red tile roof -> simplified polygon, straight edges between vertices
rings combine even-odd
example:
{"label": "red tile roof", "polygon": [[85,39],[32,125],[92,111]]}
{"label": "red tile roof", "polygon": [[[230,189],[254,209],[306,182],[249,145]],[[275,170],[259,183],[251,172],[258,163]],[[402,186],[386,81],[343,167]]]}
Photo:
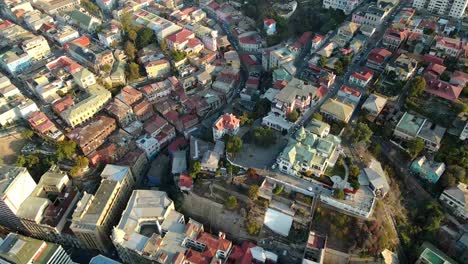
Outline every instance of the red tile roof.
{"label": "red tile roof", "polygon": [[197,38],[191,38],[193,39],[189,39],[187,45],[187,46],[192,48],[196,47],[200,45],[203,45],[201,41]]}
{"label": "red tile roof", "polygon": [[464,87],[468,81],[468,73],[463,72],[459,71],[454,71],[452,75],[450,81],[451,84],[463,86]]}
{"label": "red tile roof", "polygon": [[360,97],[361,96],[361,92],[351,87],[344,85],[340,88],[340,92],[341,91],[345,93],[349,94],[356,97]]}
{"label": "red tile roof", "polygon": [[462,44],[463,42],[458,39],[457,39],[446,37],[438,36],[440,37],[436,37],[437,44],[441,45],[448,48],[455,49],[460,49],[462,48]]}
{"label": "red tile roof", "polygon": [[241,54],[243,55],[240,55],[241,60],[245,63],[249,65],[257,65],[259,64],[258,61],[254,55],[245,54]]}
{"label": "red tile roof", "polygon": [[0,30],[11,27],[11,26],[15,25],[14,23],[8,20],[4,20],[3,23],[0,24]]}
{"label": "red tile roof", "polygon": [[358,72],[354,72],[351,76],[354,78],[359,79],[364,81],[368,81],[373,78],[374,72],[371,70],[366,68]]}
{"label": "red tile roof", "polygon": [[66,56],[62,56],[57,59],[47,64],[46,66],[49,70],[49,71],[53,72],[61,70],[63,68],[70,74],[74,74],[78,72],[84,68],[79,64],[70,58]]}
{"label": "red tile roof", "polygon": [[220,5],[215,1],[213,1],[207,6],[214,10],[216,10],[220,8]]}
{"label": "red tile roof", "polygon": [[191,31],[186,29],[182,29],[182,30],[167,37],[165,38],[168,40],[174,43],[180,44],[188,40],[189,39],[194,37],[194,33]]}
{"label": "red tile roof", "polygon": [[193,179],[189,176],[185,175],[181,175],[179,178],[179,187],[192,188],[193,184]]}
{"label": "red tile roof", "polygon": [[251,35],[250,35],[239,38],[239,42],[241,43],[248,44],[256,44],[261,42],[259,35],[253,34]]}
{"label": "red tile roof", "polygon": [[392,55],[392,52],[386,49],[380,48],[375,48],[377,49],[373,49],[369,54],[367,60],[370,61],[380,64],[384,62],[386,58],[387,58]]}
{"label": "red tile roof", "polygon": [[186,254],[185,256],[186,260],[190,262],[190,263],[205,264],[209,264],[211,259],[202,255],[201,253],[191,249],[189,249]]}
{"label": "red tile roof", "polygon": [[442,65],[434,63],[432,63],[426,68],[425,73],[426,78],[435,79],[439,78],[439,77],[446,69],[446,67]]}
{"label": "red tile roof", "polygon": [[80,36],[80,37],[73,40],[65,44],[64,45],[64,49],[67,50],[69,46],[69,44],[74,44],[82,47],[86,47],[90,45],[90,39],[85,35]]}
{"label": "red tile roof", "polygon": [[74,101],[71,96],[68,95],[54,102],[52,106],[54,110],[58,113],[60,113],[64,111],[75,104]]}
{"label": "red tile roof", "polygon": [[144,123],[144,129],[146,133],[151,134],[157,131],[162,129],[164,126],[168,124],[168,123],[165,119],[158,115],[155,115],[152,117]]}
{"label": "red tile roof", "polygon": [[288,85],[288,83],[287,82],[283,80],[279,80],[278,82],[277,80],[273,86],[274,89],[276,89],[280,90]]}
{"label": "red tile roof", "polygon": [[313,33],[309,31],[305,32],[304,32],[299,39],[298,42],[302,44],[303,45],[305,45],[309,39],[312,35]]}
{"label": "red tile roof", "polygon": [[35,130],[42,134],[47,132],[53,129],[56,129],[55,125],[50,120],[43,112],[38,111],[33,113],[29,116],[28,121],[31,127]]}
{"label": "red tile roof", "polygon": [[264,20],[264,24],[269,27],[270,26],[277,23],[276,22],[274,19],[270,18],[265,18]]}
{"label": "red tile roof", "polygon": [[316,34],[312,41],[313,43],[317,43],[323,40],[324,38],[324,36],[322,35]]}
{"label": "red tile roof", "polygon": [[317,91],[317,96],[318,96],[322,98],[323,97],[328,93],[328,89],[323,86],[320,86]]}
{"label": "red tile roof", "polygon": [[186,139],[182,137],[179,137],[173,141],[168,147],[169,152],[174,152],[181,149],[182,148],[188,144],[187,140]]}
{"label": "red tile roof", "polygon": [[457,86],[449,84],[449,83],[438,80],[429,80],[431,81],[427,82],[426,89],[425,91],[429,93],[448,100],[453,101],[457,100],[459,96],[463,89],[463,87],[461,86]]}
{"label": "red tile roof", "polygon": [[440,64],[442,65],[444,64],[444,60],[443,59],[436,56],[435,55],[425,54],[423,57],[424,62]]}
{"label": "red tile roof", "polygon": [[226,129],[234,129],[234,128],[239,126],[240,124],[240,119],[238,119],[235,115],[231,114],[225,114],[221,116],[214,125],[215,128],[219,131]]}

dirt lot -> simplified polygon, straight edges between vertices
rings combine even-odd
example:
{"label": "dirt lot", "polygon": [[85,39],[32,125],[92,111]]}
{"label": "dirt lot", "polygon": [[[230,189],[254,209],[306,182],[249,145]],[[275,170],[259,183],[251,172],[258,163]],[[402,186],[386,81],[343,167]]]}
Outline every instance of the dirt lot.
{"label": "dirt lot", "polygon": [[17,157],[20,153],[21,148],[25,145],[26,141],[25,140],[21,138],[21,137],[19,133],[3,137],[0,137],[0,164],[6,164],[11,165],[15,163],[16,161]]}

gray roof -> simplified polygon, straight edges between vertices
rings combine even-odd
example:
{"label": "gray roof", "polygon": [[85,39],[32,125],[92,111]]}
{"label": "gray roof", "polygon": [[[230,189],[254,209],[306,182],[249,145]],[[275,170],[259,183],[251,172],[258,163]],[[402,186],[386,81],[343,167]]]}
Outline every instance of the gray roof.
{"label": "gray roof", "polygon": [[369,180],[370,183],[377,189],[381,189],[383,190],[383,194],[386,194],[390,189],[390,187],[385,174],[380,163],[376,159],[372,159],[368,168],[365,168],[364,171]]}

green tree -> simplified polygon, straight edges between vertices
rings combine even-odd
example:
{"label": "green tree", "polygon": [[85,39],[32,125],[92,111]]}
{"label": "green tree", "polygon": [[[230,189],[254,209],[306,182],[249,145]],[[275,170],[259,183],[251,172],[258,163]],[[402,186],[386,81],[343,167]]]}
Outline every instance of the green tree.
{"label": "green tree", "polygon": [[451,77],[449,72],[446,71],[442,73],[440,77],[440,79],[447,82],[450,81],[450,77]]}
{"label": "green tree", "polygon": [[382,151],[382,147],[379,143],[375,143],[375,142],[371,145],[370,149],[371,153],[375,156],[380,156],[380,155]]}
{"label": "green tree", "polygon": [[108,64],[106,64],[102,66],[102,70],[106,72],[110,72],[112,70],[112,66]]}
{"label": "green tree", "polygon": [[335,73],[338,75],[342,75],[344,72],[344,66],[342,61],[337,61],[334,66]]}
{"label": "green tree", "polygon": [[353,164],[349,168],[349,176],[353,178],[357,178],[359,176],[360,170],[358,166]]}
{"label": "green tree", "polygon": [[276,140],[276,137],[273,130],[271,128],[267,127],[258,127],[254,129],[253,134],[254,143],[257,145],[264,147],[267,147],[274,144]]}
{"label": "green tree", "polygon": [[323,56],[321,56],[319,60],[318,65],[320,68],[324,68],[326,66],[327,62],[327,57]]}
{"label": "green tree", "polygon": [[257,185],[251,185],[248,190],[248,197],[252,200],[256,200],[258,198],[259,186]]}
{"label": "green tree", "polygon": [[312,115],[312,118],[317,120],[319,121],[323,121],[323,117],[320,113],[316,112]]}
{"label": "green tree", "polygon": [[359,122],[356,127],[352,129],[350,134],[349,135],[350,140],[354,143],[356,143],[361,142],[366,143],[370,142],[370,138],[371,138],[373,133],[366,123]]}
{"label": "green tree", "polygon": [[30,140],[31,140],[34,134],[35,133],[31,130],[29,129],[25,129],[21,132],[21,136],[23,139]]}
{"label": "green tree", "polygon": [[128,65],[128,68],[129,66],[127,76],[130,81],[132,81],[136,80],[140,78],[140,67],[137,63],[133,62]]}
{"label": "green tree", "polygon": [[418,156],[420,152],[424,149],[425,145],[423,140],[419,138],[413,140],[408,143],[408,151],[412,159]]}
{"label": "green tree", "polygon": [[256,235],[260,232],[261,228],[261,225],[253,219],[249,219],[251,220],[248,220],[246,225],[247,233],[250,235]]}
{"label": "green tree", "polygon": [[299,112],[295,110],[291,111],[291,112],[287,114],[287,119],[291,122],[296,122],[299,117]]}
{"label": "green tree", "polygon": [[193,161],[191,165],[191,172],[197,174],[201,171],[201,165],[200,161]]}
{"label": "green tree", "polygon": [[467,181],[466,175],[466,171],[463,167],[456,165],[452,165],[448,166],[444,174],[442,175],[441,180],[441,184],[444,189],[455,185],[459,182],[461,182],[466,183]]}
{"label": "green tree", "polygon": [[357,179],[353,179],[351,182],[351,186],[353,189],[358,190],[360,188],[360,184],[358,180]]}
{"label": "green tree", "polygon": [[57,150],[56,154],[57,156],[57,160],[61,161],[61,160],[65,159],[69,159],[75,154],[77,145],[74,141],[65,140],[57,143]]}
{"label": "green tree", "polygon": [[89,161],[87,157],[83,156],[82,157],[81,155],[77,157],[76,161],[75,166],[77,166],[82,169],[88,167],[89,163]]}
{"label": "green tree", "polygon": [[240,118],[240,124],[243,125],[251,125],[253,122],[254,121],[250,118],[249,117],[247,113],[245,111]]}
{"label": "green tree", "polygon": [[95,16],[100,16],[100,10],[98,6],[92,2],[88,0],[81,0],[79,5],[92,15]]}
{"label": "green tree", "polygon": [[277,185],[272,191],[273,194],[277,195],[281,194],[281,193],[283,190],[283,186],[281,185]]}
{"label": "green tree", "polygon": [[163,39],[160,44],[160,47],[162,51],[165,51],[167,48],[167,44],[165,40]]}
{"label": "green tree", "polygon": [[124,49],[125,54],[126,54],[130,61],[134,61],[135,59],[136,53],[136,49],[133,43],[129,41],[128,40],[125,44]]}
{"label": "green tree", "polygon": [[343,190],[341,189],[335,189],[334,191],[334,195],[336,199],[344,200],[345,198],[345,194]]}
{"label": "green tree", "polygon": [[137,47],[140,49],[149,45],[155,39],[154,32],[154,31],[147,27],[143,27],[138,33],[137,42]]}
{"label": "green tree", "polygon": [[228,197],[225,204],[227,208],[231,210],[237,207],[238,203],[237,199],[236,197],[231,195],[231,196]]}
{"label": "green tree", "polygon": [[229,138],[226,145],[226,149],[228,153],[230,153],[235,154],[240,152],[242,148],[243,144],[243,143],[240,137],[236,136],[231,136],[233,137],[229,137]]}
{"label": "green tree", "polygon": [[177,62],[182,60],[186,58],[187,54],[183,51],[179,50],[173,50],[170,52],[170,56],[171,56],[173,60]]}
{"label": "green tree", "polygon": [[134,45],[137,37],[137,32],[133,30],[130,30],[128,33],[128,37],[133,43]]}
{"label": "green tree", "polygon": [[425,79],[421,76],[416,76],[411,82],[409,88],[410,86],[410,95],[414,97],[418,97],[422,95],[426,87],[426,83]]}

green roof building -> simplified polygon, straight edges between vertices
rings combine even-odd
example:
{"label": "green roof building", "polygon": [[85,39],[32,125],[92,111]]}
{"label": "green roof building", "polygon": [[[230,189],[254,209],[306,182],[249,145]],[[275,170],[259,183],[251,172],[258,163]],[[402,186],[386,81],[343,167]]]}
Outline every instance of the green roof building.
{"label": "green roof building", "polygon": [[65,264],[73,263],[68,254],[60,245],[43,241],[12,233],[11,233],[0,243],[0,262],[4,263],[27,264],[31,263],[40,264],[52,263]]}
{"label": "green roof building", "polygon": [[429,242],[425,242],[421,245],[420,250],[420,254],[418,260],[414,263],[419,264],[455,264],[457,263]]}
{"label": "green roof building", "polygon": [[310,171],[315,175],[319,176],[326,170],[328,166],[334,166],[339,156],[338,148],[342,140],[336,136],[328,134],[329,130],[329,125],[317,120],[313,120],[307,128],[302,127],[297,131],[293,138],[289,140],[288,144],[279,156],[277,160],[280,171],[292,175],[297,175]]}

